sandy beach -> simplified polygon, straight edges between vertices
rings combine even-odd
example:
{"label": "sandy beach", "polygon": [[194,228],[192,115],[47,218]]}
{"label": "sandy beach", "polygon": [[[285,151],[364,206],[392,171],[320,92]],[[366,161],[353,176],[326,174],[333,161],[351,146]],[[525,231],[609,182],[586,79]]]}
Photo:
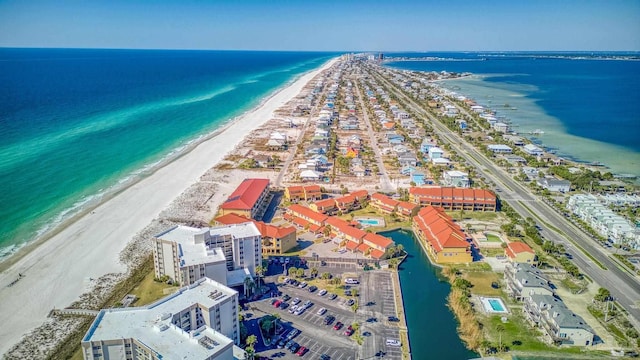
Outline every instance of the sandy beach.
{"label": "sandy beach", "polygon": [[279,91],[258,107],[235,121],[218,134],[196,146],[190,151],[100,205],[68,226],[24,256],[0,275],[0,354],[4,354],[27,333],[43,323],[52,309],[67,307],[95,285],[97,279],[106,274],[126,272],[128,266],[120,261],[122,251],[133,238],[155,219],[177,198],[246,137],[252,131],[271,119],[274,111],[299,94],[305,85],[317,75],[336,61],[332,60],[321,67],[300,77],[296,81]]}

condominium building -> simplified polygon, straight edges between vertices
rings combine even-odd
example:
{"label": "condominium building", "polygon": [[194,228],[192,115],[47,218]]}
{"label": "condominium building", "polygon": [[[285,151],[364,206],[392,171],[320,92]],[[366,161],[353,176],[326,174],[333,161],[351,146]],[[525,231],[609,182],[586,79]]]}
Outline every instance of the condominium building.
{"label": "condominium building", "polygon": [[156,277],[161,277],[165,275],[183,285],[189,285],[204,277],[210,278],[230,286],[240,285],[246,276],[255,277],[255,268],[261,264],[261,234],[253,222],[208,228],[196,228],[184,226],[176,226],[156,236],[154,250],[154,264]]}
{"label": "condominium building", "polygon": [[496,211],[497,201],[496,195],[487,190],[481,189],[470,189],[447,187],[411,187],[409,190],[409,201],[417,204],[421,206],[432,206],[441,207],[448,211],[464,210],[467,211]]}
{"label": "condominium building", "polygon": [[504,274],[507,294],[517,300],[522,300],[531,295],[555,295],[549,281],[539,269],[527,263],[506,263]]}
{"label": "condominium building", "polygon": [[464,233],[458,225],[442,210],[444,209],[430,206],[421,209],[413,219],[412,225],[414,233],[426,246],[431,256],[436,263],[469,263],[473,261],[471,250],[471,244],[468,242]]}
{"label": "condominium building", "polygon": [[234,191],[220,207],[221,215],[233,213],[254,219],[261,219],[267,204],[265,204],[269,194],[269,179],[245,179]]}
{"label": "condominium building", "polygon": [[164,359],[233,360],[235,354],[244,352],[235,346],[240,344],[240,330],[238,320],[238,292],[210,279],[200,279],[191,285],[148,306],[129,308],[113,308],[101,310],[82,340],[81,345],[84,359],[98,359],[102,360],[117,359],[127,360],[140,359],[160,360]]}
{"label": "condominium building", "polygon": [[247,222],[253,222],[261,233],[262,239],[262,254],[264,255],[283,254],[297,245],[296,228],[292,226],[277,226],[260,221],[252,220],[236,214],[228,214],[216,218],[215,220],[218,225],[226,225],[239,224]]}
{"label": "condominium building", "polygon": [[581,346],[593,345],[595,334],[594,330],[585,322],[583,318],[573,312],[559,299],[550,295],[538,295],[534,294],[525,298],[523,311],[527,319],[535,326],[540,328],[547,337],[550,342],[554,343]]}

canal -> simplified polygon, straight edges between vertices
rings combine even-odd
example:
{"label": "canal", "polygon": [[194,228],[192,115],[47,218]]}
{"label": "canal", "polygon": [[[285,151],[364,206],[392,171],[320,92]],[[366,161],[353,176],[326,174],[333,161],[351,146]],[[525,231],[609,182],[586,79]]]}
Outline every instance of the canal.
{"label": "canal", "polygon": [[454,315],[446,305],[446,299],[450,291],[450,286],[446,279],[440,275],[440,269],[432,265],[411,231],[397,230],[380,234],[392,238],[396,244],[402,244],[409,255],[400,267],[399,275],[402,288],[402,292],[409,335],[412,358],[417,360],[428,359],[440,359],[465,360],[479,357],[477,354],[465,348],[456,331],[457,323]]}

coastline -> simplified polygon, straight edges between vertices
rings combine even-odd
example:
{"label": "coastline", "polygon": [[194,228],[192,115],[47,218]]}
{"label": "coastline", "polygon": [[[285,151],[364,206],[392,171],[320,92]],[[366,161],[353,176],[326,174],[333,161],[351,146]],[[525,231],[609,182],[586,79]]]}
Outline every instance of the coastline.
{"label": "coastline", "polygon": [[[253,130],[270,120],[274,111],[299,94],[303,87],[317,75],[335,63],[335,57],[316,69],[300,75],[276,90],[256,107],[231,120],[220,128],[187,144],[183,150],[159,162],[156,167],[143,171],[132,179],[61,223],[41,238],[22,247],[19,252],[0,264],[0,303],[4,309],[15,309],[15,311],[0,313],[3,328],[0,332],[0,353],[5,353],[27,332],[43,323],[51,308],[65,308],[96,284],[92,281],[106,274],[126,272],[128,267],[120,261],[121,252],[131,240],[198,179],[219,162]],[[17,278],[21,280],[10,287],[6,286]]]}

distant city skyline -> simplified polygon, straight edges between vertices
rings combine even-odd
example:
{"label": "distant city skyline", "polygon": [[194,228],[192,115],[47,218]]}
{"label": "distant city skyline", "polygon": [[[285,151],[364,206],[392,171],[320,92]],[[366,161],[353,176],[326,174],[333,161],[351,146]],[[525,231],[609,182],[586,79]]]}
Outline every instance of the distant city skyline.
{"label": "distant city skyline", "polygon": [[434,1],[302,1],[285,0],[228,2],[224,1],[119,1],[19,1],[0,1],[0,47],[52,47],[162,49],[358,51],[640,51],[640,0],[583,0],[518,2],[501,0],[484,2],[468,0]]}

